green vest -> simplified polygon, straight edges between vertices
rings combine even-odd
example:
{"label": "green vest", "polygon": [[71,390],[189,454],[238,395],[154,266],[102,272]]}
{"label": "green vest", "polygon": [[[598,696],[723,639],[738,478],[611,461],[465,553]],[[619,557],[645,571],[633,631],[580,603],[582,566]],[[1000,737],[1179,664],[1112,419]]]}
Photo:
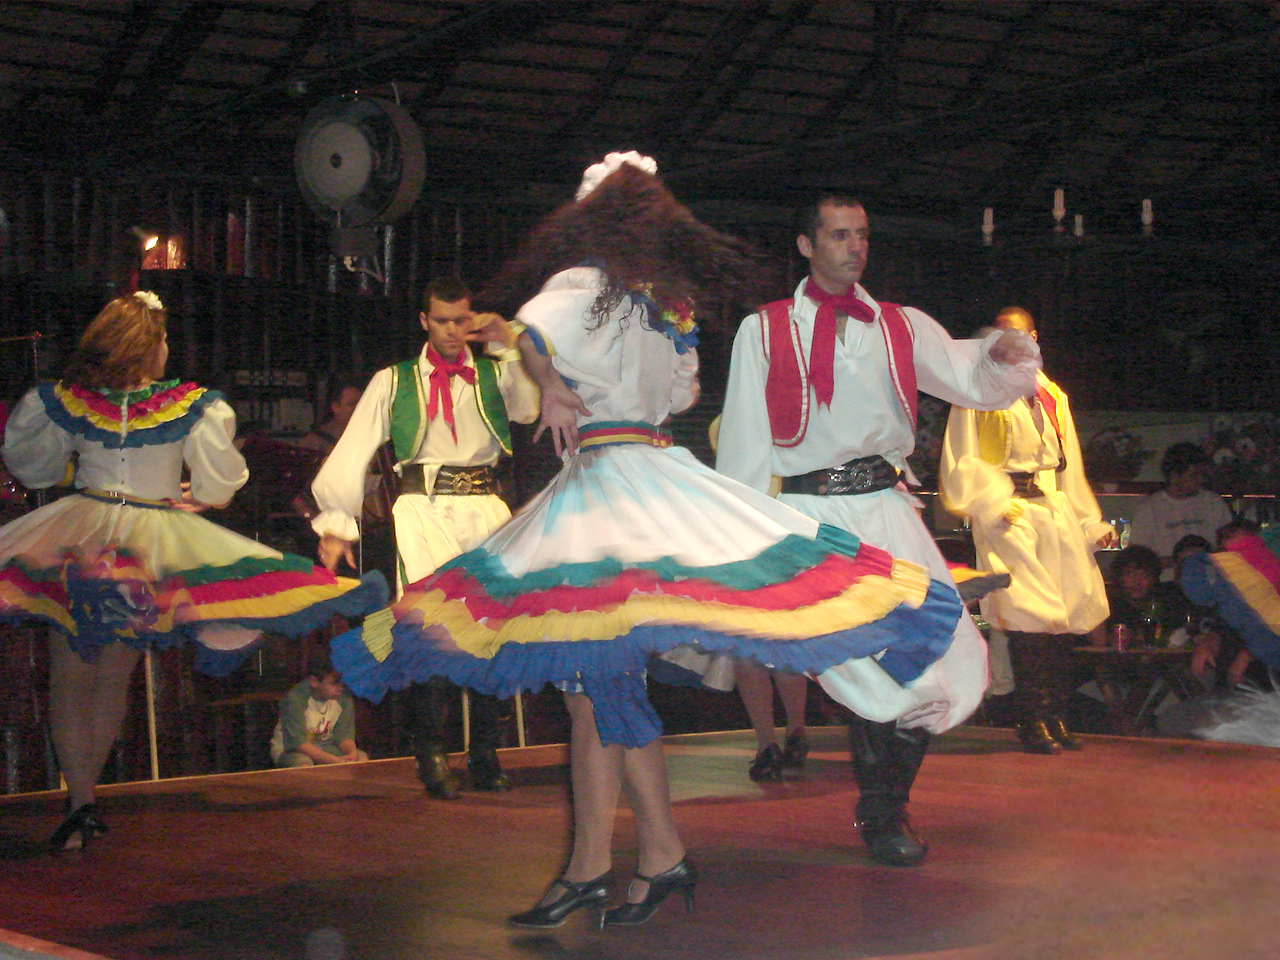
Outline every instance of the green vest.
{"label": "green vest", "polygon": [[[429,424],[425,414],[428,404],[427,387],[422,378],[419,362],[416,357],[390,367],[392,377],[390,415],[390,436],[398,465],[408,463],[418,454]],[[479,411],[487,428],[507,456],[512,454],[512,444],[508,413],[498,383],[498,361],[490,356],[473,356],[476,373],[475,385]]]}

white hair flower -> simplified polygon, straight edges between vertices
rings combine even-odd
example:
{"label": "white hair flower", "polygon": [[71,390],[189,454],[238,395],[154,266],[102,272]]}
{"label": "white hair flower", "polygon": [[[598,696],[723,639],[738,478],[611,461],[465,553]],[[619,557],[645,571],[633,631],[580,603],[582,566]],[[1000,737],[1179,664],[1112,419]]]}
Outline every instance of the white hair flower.
{"label": "white hair flower", "polygon": [[583,178],[575,194],[575,200],[581,200],[597,188],[603,180],[616,171],[625,163],[632,165],[652,175],[657,174],[657,165],[654,159],[634,151],[608,153],[602,161],[587,168],[584,172]]}
{"label": "white hair flower", "polygon": [[158,295],[151,291],[140,290],[133,293],[133,297],[141,301],[144,305],[150,309],[159,311],[164,309],[163,304]]}

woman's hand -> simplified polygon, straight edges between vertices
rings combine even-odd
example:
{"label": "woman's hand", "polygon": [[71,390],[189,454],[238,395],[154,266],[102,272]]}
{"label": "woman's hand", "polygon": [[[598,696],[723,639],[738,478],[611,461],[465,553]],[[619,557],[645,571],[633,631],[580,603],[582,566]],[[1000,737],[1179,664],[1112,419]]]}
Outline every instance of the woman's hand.
{"label": "woman's hand", "polygon": [[180,499],[170,501],[172,508],[180,511],[199,514],[210,509],[214,506],[195,500],[192,494],[190,482],[181,483],[182,495]]}
{"label": "woman's hand", "polygon": [[533,439],[536,444],[545,430],[550,431],[556,455],[562,457],[566,452],[571,455],[577,451],[578,445],[577,423],[579,415],[589,416],[589,411],[580,397],[561,381],[544,386],[541,395],[541,417]]}

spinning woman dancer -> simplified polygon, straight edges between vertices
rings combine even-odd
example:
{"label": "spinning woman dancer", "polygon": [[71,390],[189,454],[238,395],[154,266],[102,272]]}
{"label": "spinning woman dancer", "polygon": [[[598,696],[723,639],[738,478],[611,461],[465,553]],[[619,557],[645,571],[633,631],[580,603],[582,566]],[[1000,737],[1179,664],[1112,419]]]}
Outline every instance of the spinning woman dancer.
{"label": "spinning woman dancer", "polygon": [[[282,554],[194,515],[212,505],[224,505],[249,477],[243,458],[233,444],[235,415],[221,395],[189,383],[161,380],[168,355],[165,311],[157,295],[145,291],[111,300],[85,330],[61,381],[39,385],[25,395],[8,421],[3,452],[8,469],[29,488],[48,488],[63,481],[72,462],[76,492],[0,528],[0,621],[37,620],[50,626],[50,716],[55,752],[68,789],[68,817],[49,841],[55,850],[79,848],[107,829],[94,802],[94,786],[124,721],[130,675],[148,642],[163,648],[192,639],[203,646],[196,663],[211,672],[228,672],[265,630],[301,635],[327,622],[333,614],[358,615],[385,603],[385,585],[378,574],[367,583],[337,577],[301,558]],[[188,493],[180,484],[184,462],[191,474]]]}
{"label": "spinning woman dancer", "polygon": [[566,461],[556,478],[484,544],[407,589],[400,602],[334,642],[334,661],[353,690],[369,698],[434,675],[501,696],[553,682],[564,690],[571,719],[572,849],[564,871],[537,905],[510,918],[519,927],[554,928],[580,907],[602,908],[610,898],[611,837],[619,792],[625,790],[638,822],[639,868],[624,903],[601,913],[602,927],[645,923],[669,894],[682,893],[691,908],[697,876],[674,825],[659,724],[643,687],[650,655],[735,653],[792,670],[815,671],[855,658],[884,654],[867,675],[884,689],[884,702],[906,702],[902,687],[945,650],[960,609],[953,589],[933,586],[921,568],[864,545],[707,468],[672,442],[660,424],[697,400],[696,328],[691,307],[750,303],[756,263],[745,245],[698,222],[660,183],[653,160],[630,153],[612,155],[588,170],[576,200],[552,213],[494,285],[522,297],[542,286],[517,314],[524,365],[543,390],[541,423]]}

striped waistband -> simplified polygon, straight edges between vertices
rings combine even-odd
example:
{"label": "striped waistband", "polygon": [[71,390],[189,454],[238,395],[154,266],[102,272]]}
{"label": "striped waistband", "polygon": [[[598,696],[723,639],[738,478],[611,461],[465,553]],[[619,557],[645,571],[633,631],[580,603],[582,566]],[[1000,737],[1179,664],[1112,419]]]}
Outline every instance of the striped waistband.
{"label": "striped waistband", "polygon": [[627,421],[602,421],[587,424],[581,427],[578,433],[579,449],[587,449],[611,444],[638,443],[663,448],[671,447],[673,442],[671,433],[650,423]]}
{"label": "striped waistband", "polygon": [[169,500],[158,500],[143,498],[124,492],[84,488],[76,491],[79,495],[104,502],[126,504],[133,506],[155,509],[173,509],[173,503]]}

